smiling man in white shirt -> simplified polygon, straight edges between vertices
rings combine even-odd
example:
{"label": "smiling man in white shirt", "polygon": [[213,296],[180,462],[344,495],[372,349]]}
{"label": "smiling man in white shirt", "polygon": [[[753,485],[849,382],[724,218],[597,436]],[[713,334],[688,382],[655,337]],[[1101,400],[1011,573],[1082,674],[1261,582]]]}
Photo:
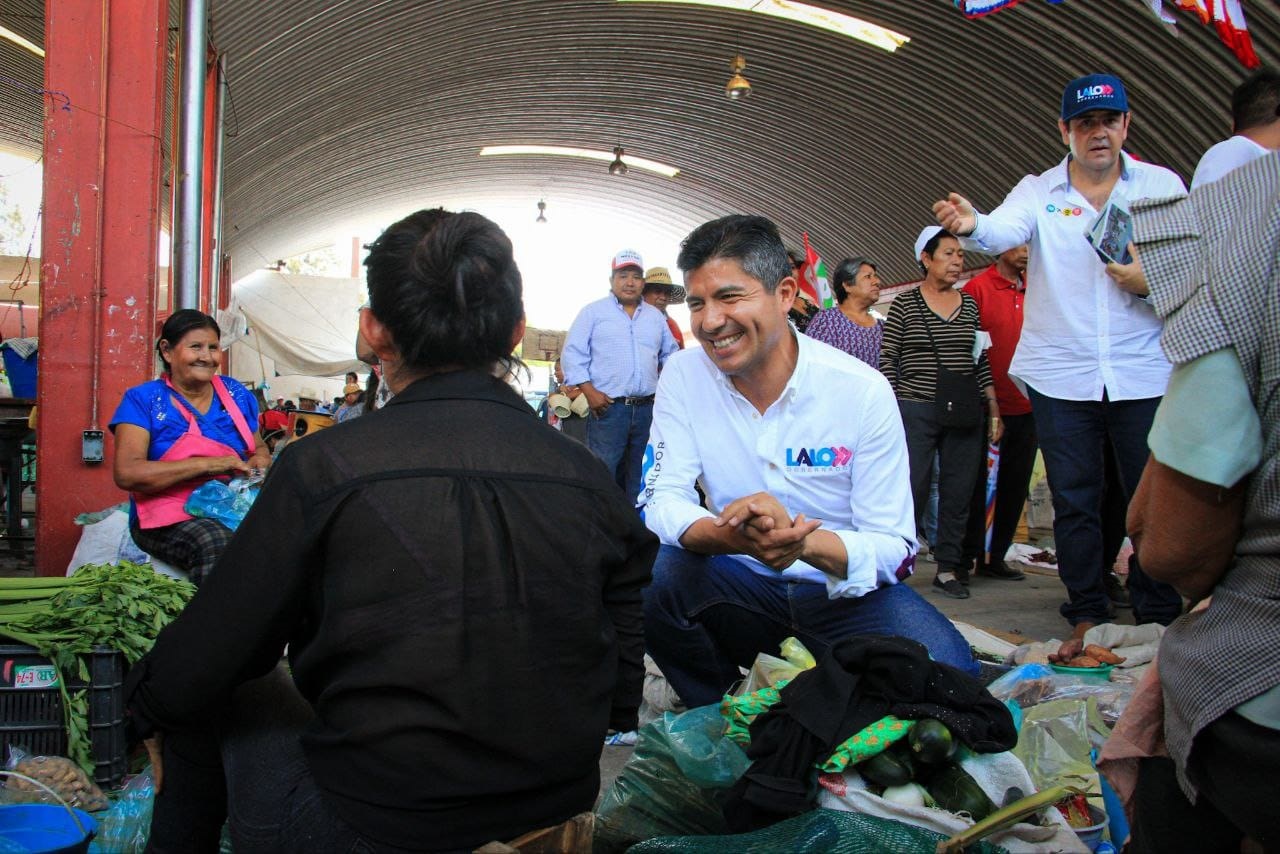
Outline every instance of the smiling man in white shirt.
{"label": "smiling man in white shirt", "polygon": [[[845,353],[796,333],[786,318],[798,288],[777,228],[766,218],[738,215],[703,224],[684,240],[678,262],[684,273],[692,332],[701,344],[669,358],[659,382],[642,494],[646,523],[663,542],[645,598],[646,647],[686,705],[716,703],[760,651],[774,653],[783,639],[795,635],[817,656],[833,642],[855,635],[899,635],[921,641],[936,660],[977,672],[967,644],[947,619],[903,583],[914,566],[915,534],[904,431],[892,389],[879,372]],[[705,492],[707,507],[700,506],[695,483]]]}
{"label": "smiling man in white shirt", "polygon": [[[1060,609],[1080,637],[1090,626],[1108,620],[1101,512],[1105,475],[1104,454],[1113,453],[1127,501],[1136,488],[1147,458],[1147,435],[1172,367],[1159,349],[1161,322],[1143,296],[1123,289],[1109,275],[1084,234],[1109,201],[1126,202],[1186,194],[1181,178],[1166,168],[1133,160],[1122,150],[1131,120],[1123,82],[1109,74],[1094,74],[1071,81],[1064,90],[1058,127],[1069,153],[1058,165],[1039,175],[1027,175],[992,213],[980,215],[966,199],[954,193],[932,208],[943,227],[967,238],[967,247],[993,255],[1026,242],[1030,245],[1023,330],[1008,373],[1026,385],[1054,499],[1054,534],[1060,575],[1070,598]],[[1131,565],[1129,588],[1137,622],[1169,623],[1180,614],[1182,601],[1172,587],[1149,578],[1135,562]]]}

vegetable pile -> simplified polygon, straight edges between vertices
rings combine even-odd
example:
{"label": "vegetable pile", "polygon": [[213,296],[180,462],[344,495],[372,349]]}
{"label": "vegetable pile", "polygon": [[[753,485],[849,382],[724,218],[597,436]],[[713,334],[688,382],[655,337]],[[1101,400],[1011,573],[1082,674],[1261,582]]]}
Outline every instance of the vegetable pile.
{"label": "vegetable pile", "polygon": [[858,764],[855,768],[872,787],[872,791],[893,802],[907,805],[937,807],[956,813],[967,813],[978,822],[994,811],[996,807],[977,783],[955,763],[958,746],[950,730],[938,720],[929,718],[914,722],[906,738],[899,741],[886,750]]}
{"label": "vegetable pile", "polygon": [[88,689],[68,693],[65,676],[75,673],[86,686],[91,678],[83,655],[102,645],[122,653],[131,665],[150,649],[161,629],[180,613],[196,590],[192,584],[156,574],[150,566],[123,561],[117,565],[106,564],[83,566],[72,577],[0,578],[0,636],[31,646],[51,661],[57,671],[68,737],[68,756],[90,774],[93,769],[89,732]]}

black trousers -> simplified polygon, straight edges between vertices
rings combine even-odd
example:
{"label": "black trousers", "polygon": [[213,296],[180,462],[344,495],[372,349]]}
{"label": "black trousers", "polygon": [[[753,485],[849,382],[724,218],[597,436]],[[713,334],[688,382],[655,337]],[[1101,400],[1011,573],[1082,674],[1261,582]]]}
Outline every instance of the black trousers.
{"label": "black trousers", "polygon": [[1030,479],[1038,446],[1033,415],[1029,414],[1004,416],[1004,433],[999,444],[1000,454],[989,561],[985,559],[986,445],[981,448],[978,457],[978,473],[975,481],[964,545],[964,554],[967,560],[978,560],[980,565],[1000,563],[1013,541],[1029,493]]}
{"label": "black trousers", "polygon": [[907,439],[912,492],[916,519],[921,519],[929,497],[931,472],[935,451],[938,456],[939,503],[936,542],[931,544],[941,572],[956,572],[968,569],[963,554],[963,545],[973,487],[977,472],[974,462],[985,441],[984,427],[960,428],[941,427],[934,418],[934,403],[898,400]]}
{"label": "black trousers", "polygon": [[1198,788],[1197,802],[1192,806],[1177,783],[1171,758],[1142,759],[1135,796],[1130,852],[1160,854],[1185,851],[1200,854],[1239,852],[1242,838],[1247,836],[1260,843],[1266,852],[1280,851],[1280,812],[1274,805],[1280,774],[1280,731],[1257,725],[1232,711],[1202,730],[1195,739],[1188,765],[1188,776]]}

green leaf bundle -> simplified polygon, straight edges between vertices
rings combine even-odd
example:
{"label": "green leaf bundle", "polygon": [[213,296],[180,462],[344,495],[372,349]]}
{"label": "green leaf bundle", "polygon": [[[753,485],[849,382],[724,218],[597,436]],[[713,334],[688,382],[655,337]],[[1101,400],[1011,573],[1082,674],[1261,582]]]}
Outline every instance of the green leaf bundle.
{"label": "green leaf bundle", "polygon": [[33,647],[55,665],[63,702],[69,757],[91,775],[94,770],[89,733],[88,691],[68,692],[66,674],[76,674],[86,685],[91,677],[82,655],[104,645],[123,654],[131,665],[150,649],[161,629],[180,613],[196,590],[192,584],[157,574],[150,565],[125,562],[117,564],[87,565],[68,578],[0,578],[0,635]]}

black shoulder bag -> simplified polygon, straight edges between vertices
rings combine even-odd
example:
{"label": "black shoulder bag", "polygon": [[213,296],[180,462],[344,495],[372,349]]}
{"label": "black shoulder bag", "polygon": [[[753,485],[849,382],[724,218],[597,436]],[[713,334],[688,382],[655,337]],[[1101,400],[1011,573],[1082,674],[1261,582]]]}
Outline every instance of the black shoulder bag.
{"label": "black shoulder bag", "polygon": [[981,426],[985,412],[974,375],[955,372],[943,366],[931,331],[924,296],[917,291],[919,309],[934,355],[936,370],[934,412],[937,423],[943,427],[970,428]]}

